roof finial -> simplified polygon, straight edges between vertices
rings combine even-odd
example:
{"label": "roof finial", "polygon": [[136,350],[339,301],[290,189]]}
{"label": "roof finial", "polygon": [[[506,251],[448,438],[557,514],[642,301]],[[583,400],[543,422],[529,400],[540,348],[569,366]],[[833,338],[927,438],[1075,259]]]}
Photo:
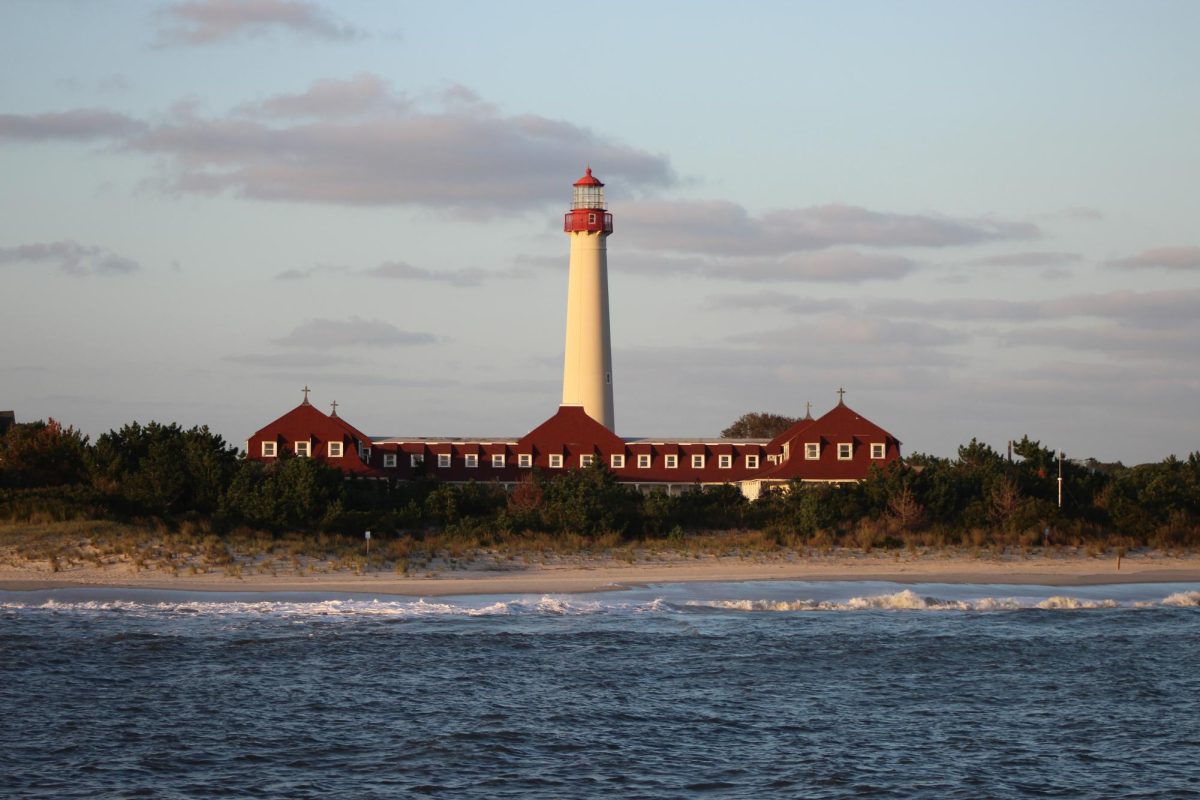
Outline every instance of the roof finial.
{"label": "roof finial", "polygon": [[307,405],[309,402],[308,396],[311,390],[306,384],[302,391],[304,395],[303,404]]}
{"label": "roof finial", "polygon": [[337,410],[338,404],[335,399],[331,404],[332,411],[331,416],[337,418]]}
{"label": "roof finial", "polygon": [[844,396],[845,392],[844,388],[839,387],[837,391],[839,398],[839,405],[844,405]]}
{"label": "roof finial", "polygon": [[810,401],[806,403],[806,412],[805,419],[809,420],[813,419],[812,418],[811,412],[812,404]]}

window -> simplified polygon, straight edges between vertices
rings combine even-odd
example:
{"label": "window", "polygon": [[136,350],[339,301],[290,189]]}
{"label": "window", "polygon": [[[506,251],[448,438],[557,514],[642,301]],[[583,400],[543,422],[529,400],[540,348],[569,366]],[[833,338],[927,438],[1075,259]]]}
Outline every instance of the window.
{"label": "window", "polygon": [[410,454],[410,466],[414,468],[419,466],[424,463],[424,454]]}
{"label": "window", "polygon": [[637,465],[639,469],[648,469],[651,465],[651,455],[647,454],[639,454],[638,456]]}
{"label": "window", "polygon": [[272,441],[269,442],[265,441],[261,443],[261,453],[262,457],[268,457],[272,458],[276,457],[277,453],[276,446],[277,448],[276,442]]}
{"label": "window", "polygon": [[532,467],[532,454],[527,453],[518,455],[518,465],[522,468],[528,468]]}
{"label": "window", "polygon": [[759,466],[759,455],[745,455],[745,464],[748,469],[757,469]]}
{"label": "window", "polygon": [[678,468],[678,455],[672,454],[664,456],[664,463],[666,468],[670,469],[674,469]]}
{"label": "window", "polygon": [[359,452],[361,457],[364,462],[369,463],[371,456],[371,447],[364,447],[360,446]]}
{"label": "window", "polygon": [[596,224],[597,220],[597,215],[594,213],[588,213],[588,225],[592,225]]}
{"label": "window", "polygon": [[395,468],[397,464],[397,455],[393,453],[385,453],[383,456],[383,464],[384,468]]}
{"label": "window", "polygon": [[505,465],[505,458],[504,454],[493,454],[491,458],[491,463],[493,468],[503,468]]}
{"label": "window", "polygon": [[562,468],[563,464],[563,456],[560,454],[551,454],[549,457],[549,468]]}
{"label": "window", "polygon": [[691,466],[695,469],[703,469],[705,465],[705,455],[696,454],[691,456]]}
{"label": "window", "polygon": [[881,459],[885,458],[886,447],[884,443],[871,443],[871,459]]}
{"label": "window", "polygon": [[443,469],[451,467],[451,454],[447,453],[438,454],[437,467]]}
{"label": "window", "polygon": [[805,444],[805,458],[808,460],[818,460],[820,457],[820,446],[819,442],[810,442]]}
{"label": "window", "polygon": [[466,454],[464,457],[464,463],[466,468],[478,468],[479,462],[479,458],[478,454]]}
{"label": "window", "polygon": [[620,469],[625,467],[625,454],[615,454],[610,457],[610,466],[615,469]]}
{"label": "window", "polygon": [[343,442],[328,442],[328,456],[332,458],[339,458],[343,456]]}
{"label": "window", "polygon": [[588,467],[592,465],[594,461],[594,455],[588,454],[584,454],[580,456],[580,467]]}
{"label": "window", "polygon": [[718,455],[718,467],[722,469],[728,469],[732,467],[732,455],[723,455]]}
{"label": "window", "polygon": [[294,451],[296,456],[303,457],[310,457],[311,445],[309,441],[299,441],[294,443]]}
{"label": "window", "polygon": [[852,459],[852,443],[838,443],[838,460],[848,460]]}

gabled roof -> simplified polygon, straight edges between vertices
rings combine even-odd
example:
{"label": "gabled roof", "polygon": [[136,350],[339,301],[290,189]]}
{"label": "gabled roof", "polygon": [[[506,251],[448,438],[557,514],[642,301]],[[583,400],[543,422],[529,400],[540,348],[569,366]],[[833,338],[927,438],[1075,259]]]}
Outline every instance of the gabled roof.
{"label": "gabled roof", "polygon": [[805,458],[804,443],[826,439],[838,442],[857,440],[864,443],[875,441],[900,444],[894,436],[841,402],[834,408],[816,420],[803,419],[772,441],[772,446],[788,446],[789,459],[756,475],[753,479],[784,480],[803,478],[830,480],[856,480],[864,477],[870,464],[858,458],[851,460],[832,460],[832,453],[823,453],[819,460],[809,460]]}
{"label": "gabled roof", "polygon": [[555,447],[560,448],[564,446],[574,449],[593,449],[597,447],[608,451],[619,450],[624,446],[624,441],[603,425],[587,415],[582,406],[560,406],[557,412],[519,440],[518,447],[532,445],[540,450]]}

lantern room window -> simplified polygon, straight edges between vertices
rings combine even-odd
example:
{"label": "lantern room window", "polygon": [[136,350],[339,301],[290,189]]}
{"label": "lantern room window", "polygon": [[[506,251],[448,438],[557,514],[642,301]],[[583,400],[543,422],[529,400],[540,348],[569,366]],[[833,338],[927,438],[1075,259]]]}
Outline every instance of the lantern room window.
{"label": "lantern room window", "polygon": [[574,187],[574,191],[572,207],[573,210],[588,209],[602,210],[606,208],[603,185],[578,185]]}

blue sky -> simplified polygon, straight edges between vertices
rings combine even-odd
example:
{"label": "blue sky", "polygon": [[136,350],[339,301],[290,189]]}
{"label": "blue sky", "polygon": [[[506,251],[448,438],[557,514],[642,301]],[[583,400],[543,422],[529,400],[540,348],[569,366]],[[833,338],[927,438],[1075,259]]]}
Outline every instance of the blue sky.
{"label": "blue sky", "polygon": [[95,435],[134,419],[207,423],[235,443],[297,402],[304,385],[368,433],[394,435],[520,435],[552,413],[559,398],[568,248],[559,221],[585,165],[606,181],[616,230],[609,244],[617,429],[621,435],[713,435],[744,411],[824,412],[844,385],[848,403],[904,440],[904,450],[948,454],[973,436],[997,445],[1026,433],[1073,456],[1137,462],[1200,449],[1200,232],[1200,59],[1193,44],[1200,11],[1196,3],[609,3],[589,10],[563,3],[487,4],[198,0],[161,3],[11,0],[0,8],[0,208],[0,400],[23,420],[53,416]]}

